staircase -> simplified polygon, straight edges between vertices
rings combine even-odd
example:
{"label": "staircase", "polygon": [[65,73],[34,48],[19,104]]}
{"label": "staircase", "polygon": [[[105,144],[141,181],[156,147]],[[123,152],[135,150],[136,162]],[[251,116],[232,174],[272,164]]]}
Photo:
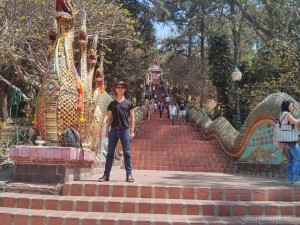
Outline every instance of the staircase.
{"label": "staircase", "polygon": [[231,173],[235,171],[229,159],[222,151],[216,140],[209,141],[205,141],[202,136],[191,127],[188,122],[175,121],[175,125],[171,126],[167,117],[167,113],[165,110],[161,119],[159,117],[159,113],[157,112],[153,115],[152,120],[145,120],[136,137],[131,144],[133,163],[133,167],[140,170],[153,170],[182,171],[205,172],[214,172]]}
{"label": "staircase", "polygon": [[286,187],[280,179],[253,176],[233,173],[234,169],[228,157],[222,153],[221,146],[214,140],[207,141],[186,122],[176,121],[174,126],[170,125],[165,111],[161,120],[157,111],[151,120],[145,119],[135,138],[131,143],[134,183],[125,183],[125,170],[115,166],[111,173],[109,182],[100,183],[96,180],[103,174],[98,174],[87,180],[78,181],[64,184],[60,196],[17,193],[0,193],[0,225],[7,225],[142,225],[227,224],[233,225],[276,224],[300,224],[300,189]]}
{"label": "staircase", "polygon": [[87,181],[79,183],[65,184],[62,196],[54,196],[14,193],[2,193],[0,211],[1,225],[20,225],[24,224],[33,225],[71,225],[80,224],[84,225],[101,224],[109,225],[136,224],[233,224],[300,224],[295,215],[299,216],[300,210],[299,202],[300,196],[299,190],[291,190],[277,187],[269,188],[227,187],[202,187],[150,185],[150,186],[120,183],[110,183],[100,184],[96,182]]}
{"label": "staircase", "polygon": [[[214,172],[231,173],[235,171],[228,157],[223,152],[216,140],[206,142],[199,132],[197,132],[190,126],[188,122],[175,121],[175,125],[171,127],[168,117],[166,107],[165,107],[162,118],[159,118],[159,114],[158,110],[152,117],[151,120],[146,119],[131,145],[133,162],[133,167],[140,170],[155,170],[178,171],[209,172]],[[160,88],[160,80],[157,78],[153,78],[153,85],[156,87],[154,93],[157,97],[157,102],[162,100],[162,91]]]}

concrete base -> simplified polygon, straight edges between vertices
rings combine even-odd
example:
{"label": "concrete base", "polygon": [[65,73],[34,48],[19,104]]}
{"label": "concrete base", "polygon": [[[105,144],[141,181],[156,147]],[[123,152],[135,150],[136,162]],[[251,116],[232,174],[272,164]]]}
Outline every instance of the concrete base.
{"label": "concrete base", "polygon": [[246,174],[263,176],[277,178],[285,178],[286,174],[285,164],[284,163],[278,164],[257,163],[245,162],[234,162],[234,164],[237,173],[241,173]]}
{"label": "concrete base", "polygon": [[95,153],[93,152],[84,151],[80,149],[69,147],[45,146],[14,146],[9,149],[9,155],[15,164],[13,181],[16,182],[37,183],[46,184],[55,184],[75,181],[88,178],[93,174],[93,170],[97,170],[101,163],[95,163]]}
{"label": "concrete base", "polygon": [[72,166],[74,165],[42,165],[20,164],[15,165],[13,181],[21,182],[36,183],[48,183],[52,184],[57,183],[62,183],[80,180],[89,178],[92,175],[91,166],[86,167],[82,167],[78,165]]}

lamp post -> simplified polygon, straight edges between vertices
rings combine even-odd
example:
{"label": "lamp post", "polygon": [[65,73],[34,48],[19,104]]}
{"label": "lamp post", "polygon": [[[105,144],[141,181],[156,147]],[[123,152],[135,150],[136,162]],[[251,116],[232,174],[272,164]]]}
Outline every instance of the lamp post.
{"label": "lamp post", "polygon": [[166,94],[169,95],[169,89],[170,85],[168,81],[165,82],[166,88]]}
{"label": "lamp post", "polygon": [[188,101],[188,87],[189,89],[188,84],[186,84],[184,85],[185,95],[186,101]]}
{"label": "lamp post", "polygon": [[144,84],[142,83],[140,84],[140,88],[141,100],[140,105],[142,105],[145,99],[143,98],[145,97],[144,94]]}
{"label": "lamp post", "polygon": [[240,104],[239,87],[239,83],[242,78],[242,74],[238,68],[236,67],[231,75],[231,77],[236,86],[236,129],[239,130],[241,129],[241,125],[240,108]]}

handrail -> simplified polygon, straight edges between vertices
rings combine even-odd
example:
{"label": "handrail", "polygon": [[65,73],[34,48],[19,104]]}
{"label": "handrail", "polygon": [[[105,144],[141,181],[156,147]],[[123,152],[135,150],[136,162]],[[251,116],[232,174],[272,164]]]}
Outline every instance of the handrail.
{"label": "handrail", "polygon": [[187,114],[191,123],[195,125],[199,129],[200,129],[206,138],[211,138],[213,137],[217,139],[225,153],[230,156],[234,158],[238,158],[244,153],[247,148],[247,144],[250,140],[251,136],[258,127],[263,124],[268,125],[273,125],[280,114],[281,104],[283,100],[288,99],[296,102],[292,97],[285,93],[275,93],[270,95],[259,104],[257,106],[249,115],[245,121],[240,131],[235,130],[233,126],[229,122],[226,118],[220,117],[213,121],[206,115],[196,111],[196,110],[188,107]]}

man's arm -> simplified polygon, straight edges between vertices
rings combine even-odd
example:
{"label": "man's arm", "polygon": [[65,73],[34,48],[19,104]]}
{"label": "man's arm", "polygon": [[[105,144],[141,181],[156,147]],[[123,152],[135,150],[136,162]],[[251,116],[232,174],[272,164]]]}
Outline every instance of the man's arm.
{"label": "man's arm", "polygon": [[134,108],[130,110],[130,137],[133,138],[134,136],[135,122],[135,118],[134,114],[135,110]]}

